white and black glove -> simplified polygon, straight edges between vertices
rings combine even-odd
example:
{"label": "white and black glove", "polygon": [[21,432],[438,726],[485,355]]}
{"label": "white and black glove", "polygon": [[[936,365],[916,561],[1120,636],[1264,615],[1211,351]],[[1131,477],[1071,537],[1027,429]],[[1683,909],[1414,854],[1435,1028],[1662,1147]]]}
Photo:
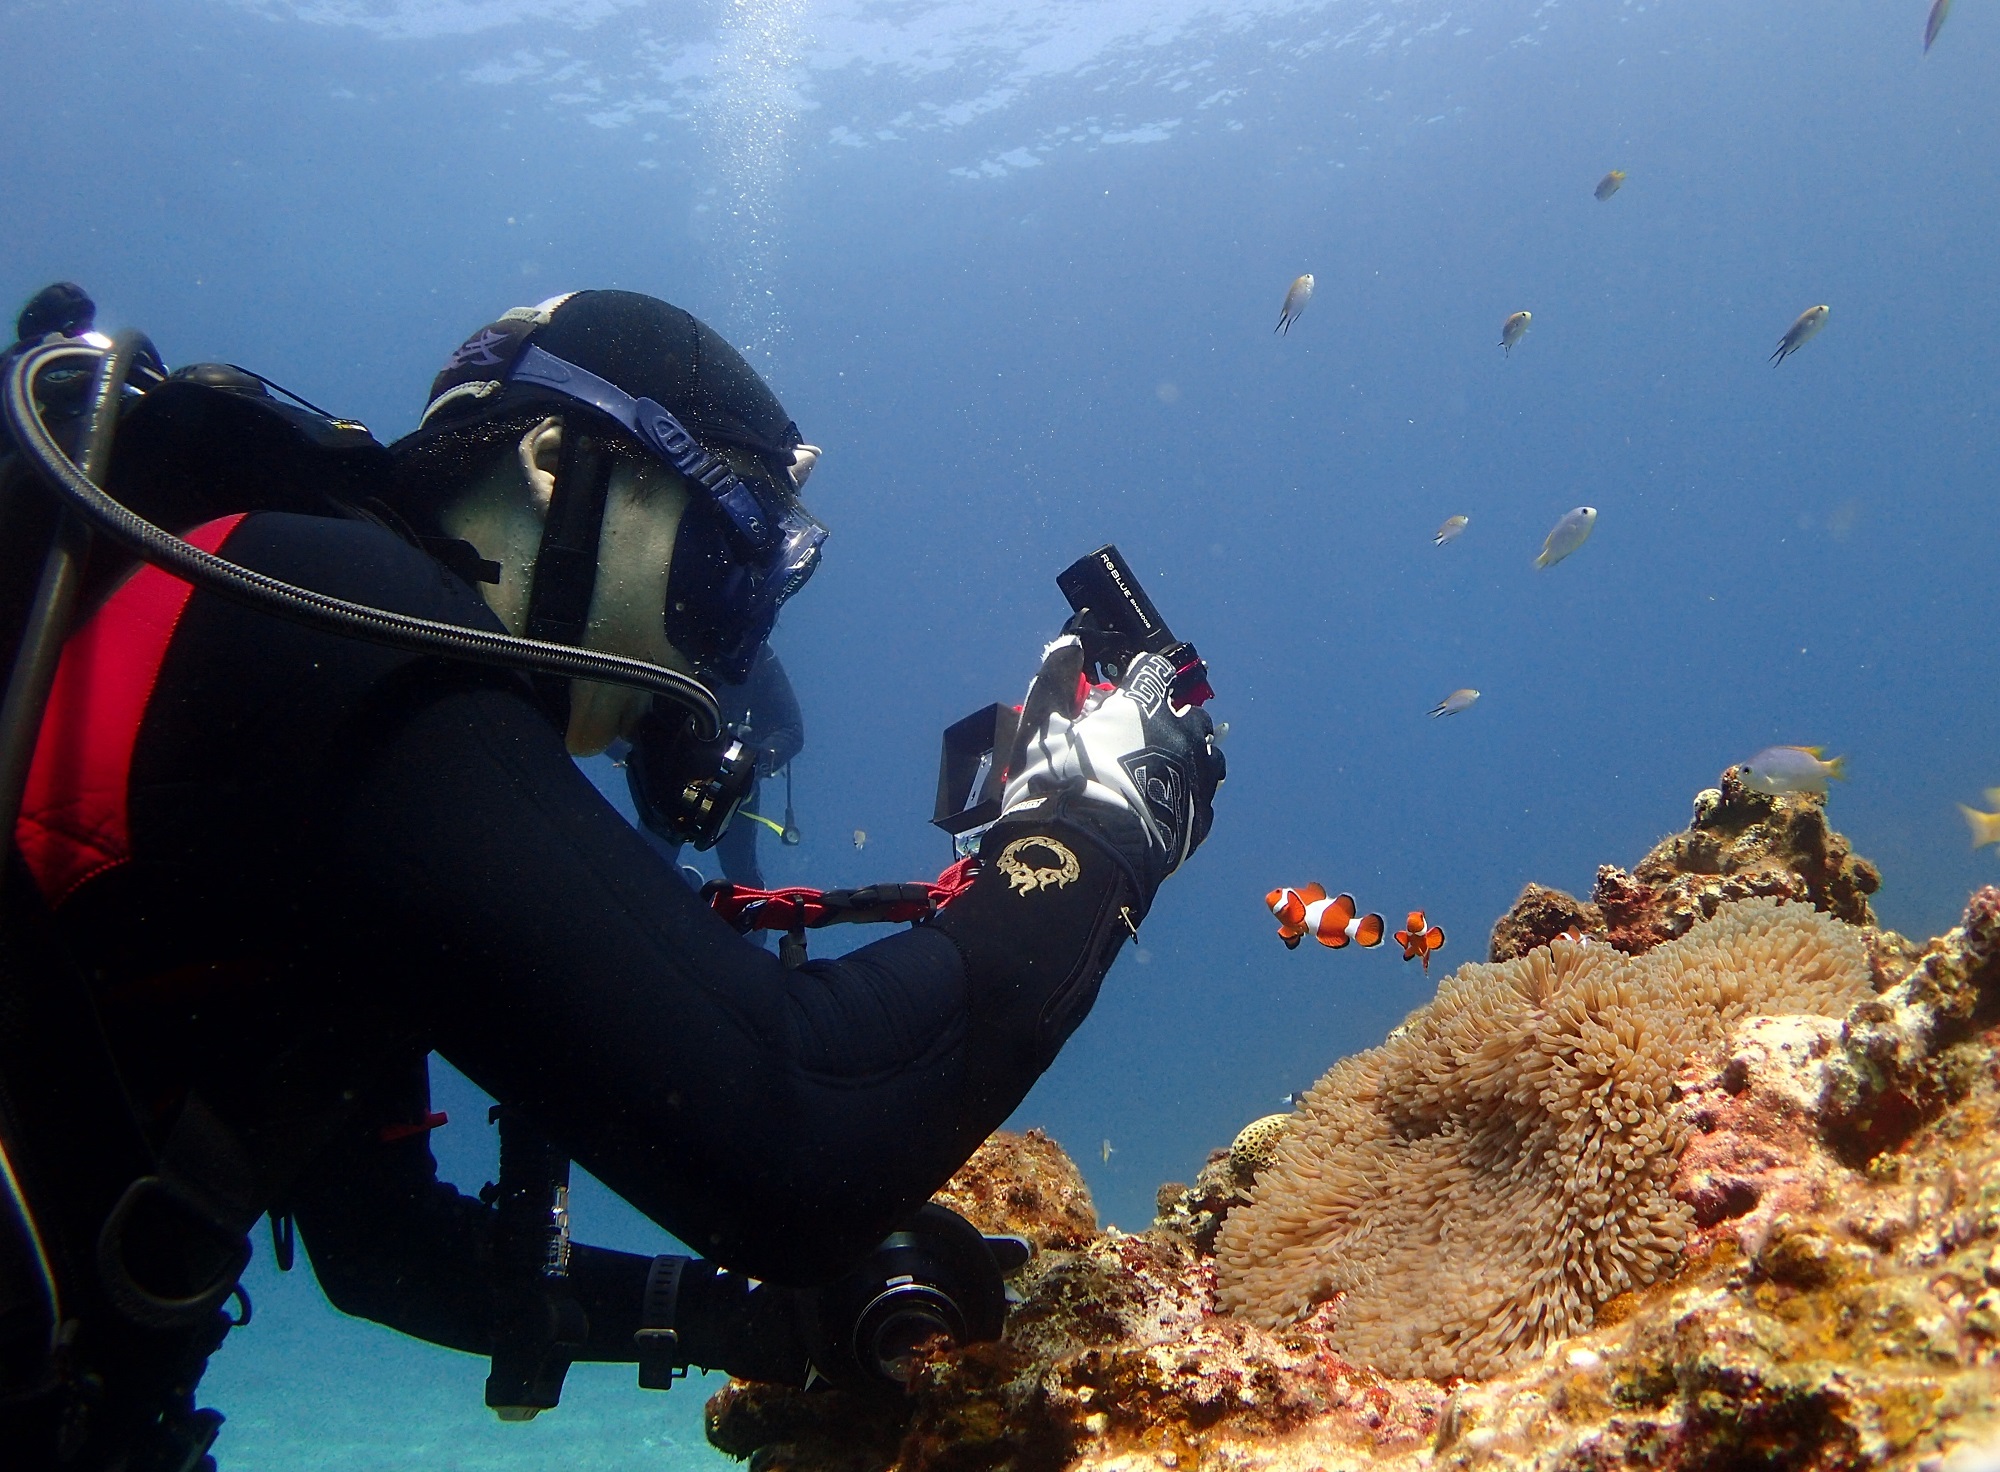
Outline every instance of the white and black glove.
{"label": "white and black glove", "polygon": [[1060,818],[1082,826],[1101,838],[1128,868],[1147,905],[1158,886],[1205,838],[1211,825],[1213,793],[1226,773],[1209,716],[1199,706],[1175,707],[1171,694],[1175,671],[1168,661],[1148,653],[1133,658],[1116,687],[1093,686],[1084,677],[1084,647],[1076,634],[1065,634],[1049,645],[1024,703],[997,827]]}

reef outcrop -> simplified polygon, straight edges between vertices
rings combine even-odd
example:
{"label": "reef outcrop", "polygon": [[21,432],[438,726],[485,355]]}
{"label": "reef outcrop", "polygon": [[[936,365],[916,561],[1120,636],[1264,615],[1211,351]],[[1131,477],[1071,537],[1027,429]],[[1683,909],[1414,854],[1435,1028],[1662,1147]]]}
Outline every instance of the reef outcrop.
{"label": "reef outcrop", "polygon": [[1729,768],[1716,786],[1697,793],[1689,828],[1660,840],[1630,871],[1611,864],[1600,866],[1589,902],[1531,883],[1493,929],[1489,959],[1508,961],[1569,931],[1606,941],[1627,954],[1639,954],[1679,936],[1731,903],[1755,897],[1806,903],[1835,918],[1863,928],[1875,926],[1868,898],[1880,888],[1880,873],[1827,823],[1824,796],[1812,793],[1769,795],[1745,787],[1739,768]]}
{"label": "reef outcrop", "polygon": [[1870,993],[1868,955],[1854,928],[1803,905],[1750,899],[1641,956],[1627,956],[1600,942],[1562,939],[1509,963],[1463,965],[1381,1045],[1343,1060],[1301,1099],[1295,1121],[1243,1207],[1230,1214],[1216,1241],[1219,1306],[1273,1328],[1338,1300],[1327,1334],[1337,1353],[1393,1375],[1490,1378],[1591,1326],[1602,1303],[1668,1276],[1680,1260],[1691,1212],[1669,1189],[1689,1128],[1674,1104],[1678,1076],[1691,1060],[1712,1061],[1735,1021],[1763,1013],[1839,1015]]}
{"label": "reef outcrop", "polygon": [[[1142,1234],[1087,1230],[1081,1179],[1051,1141],[991,1143],[941,1200],[1044,1244],[1014,1283],[1022,1298],[1002,1341],[928,1356],[906,1397],[887,1403],[734,1384],[709,1402],[710,1440],[764,1472],[1357,1472],[1379,1468],[1663,1469],[1960,1472],[2000,1465],[2000,888],[1975,893],[1958,928],[1920,948],[1871,927],[1874,874],[1825,823],[1820,802],[1742,793],[1732,817],[1729,778],[1698,802],[1695,825],[1660,845],[1626,877],[1650,895],[1622,911],[1599,904],[1606,926],[1574,928],[1637,956],[1708,921],[1812,909],[1860,928],[1861,999],[1836,1015],[1735,1009],[1657,1092],[1657,1133],[1675,1142],[1659,1187],[1679,1223],[1674,1256],[1657,1279],[1594,1301],[1586,1320],[1482,1367],[1426,1362],[1430,1378],[1388,1373],[1374,1339],[1342,1333],[1352,1293],[1257,1322],[1225,1310],[1216,1261],[1315,1127],[1309,1110],[1212,1155],[1193,1185],[1162,1187],[1159,1219]],[[1561,942],[1571,961],[1600,947]]]}

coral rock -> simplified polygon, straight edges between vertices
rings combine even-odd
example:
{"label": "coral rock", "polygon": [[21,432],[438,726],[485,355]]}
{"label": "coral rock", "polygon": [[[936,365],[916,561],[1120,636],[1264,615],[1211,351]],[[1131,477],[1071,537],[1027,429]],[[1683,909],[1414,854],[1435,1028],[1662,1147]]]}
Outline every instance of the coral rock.
{"label": "coral rock", "polygon": [[1684,933],[1728,904],[1756,897],[1801,901],[1859,927],[1875,924],[1867,898],[1880,887],[1880,874],[1873,865],[1855,855],[1847,839],[1827,825],[1824,796],[1810,793],[1767,795],[1746,788],[1736,767],[1724,773],[1719,787],[1698,795],[1690,828],[1660,841],[1631,872],[1611,865],[1600,866],[1592,896],[1611,944],[1634,955]]}
{"label": "coral rock", "polygon": [[1060,1146],[1039,1128],[1020,1134],[996,1131],[933,1198],[986,1232],[1020,1234],[1038,1249],[1078,1247],[1096,1237],[1098,1224],[1094,1204],[1080,1170]]}
{"label": "coral rock", "polygon": [[1970,898],[1960,926],[1930,946],[1903,981],[1850,1014],[1834,1061],[1822,1127],[1848,1160],[1860,1163],[1894,1146],[1969,1090],[1985,1060],[1985,1048],[1972,1039],[2000,1013],[2000,889],[1987,885]]}
{"label": "coral rock", "polygon": [[[1842,1024],[1834,1018],[1793,1016],[1747,1018],[1732,1031],[1719,1063],[1701,1061],[1683,1072],[1675,1111],[1690,1128],[1671,1186],[1671,1194],[1691,1208],[1697,1228],[1687,1247],[1698,1256],[1727,1238],[1753,1259],[1782,1237],[1781,1226],[1825,1207],[1835,1166],[1821,1151],[1815,1111],[1826,1084],[1828,1061],[1838,1046]],[[1776,1248],[1782,1261],[1791,1262],[1802,1248]]]}
{"label": "coral rock", "polygon": [[1530,883],[1493,928],[1489,946],[1489,961],[1496,962],[1510,961],[1549,944],[1566,933],[1602,938],[1605,920],[1597,905],[1582,901],[1561,890]]}
{"label": "coral rock", "polygon": [[1230,1211],[1247,1204],[1250,1181],[1239,1175],[1231,1150],[1217,1150],[1212,1153],[1191,1187],[1175,1183],[1162,1187],[1157,1197],[1158,1211],[1153,1226],[1155,1231],[1170,1233],[1186,1242],[1203,1255],[1211,1254],[1217,1232]]}

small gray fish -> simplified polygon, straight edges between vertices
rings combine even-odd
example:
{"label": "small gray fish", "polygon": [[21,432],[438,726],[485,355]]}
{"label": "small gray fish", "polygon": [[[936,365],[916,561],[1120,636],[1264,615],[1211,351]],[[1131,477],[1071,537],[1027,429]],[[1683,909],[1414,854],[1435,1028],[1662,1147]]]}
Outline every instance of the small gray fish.
{"label": "small gray fish", "polygon": [[1755,754],[1738,768],[1745,786],[1762,793],[1777,795],[1804,792],[1827,793],[1829,779],[1846,780],[1844,757],[1821,760],[1823,748],[1785,745],[1769,747]]}
{"label": "small gray fish", "polygon": [[1924,50],[1927,54],[1942,28],[1951,8],[1952,0],[1935,0],[1928,14],[1924,43]]}
{"label": "small gray fish", "polygon": [[1503,323],[1500,345],[1507,356],[1511,356],[1511,348],[1520,341],[1531,324],[1532,313],[1523,309],[1512,314]]}
{"label": "small gray fish", "polygon": [[853,846],[858,850],[864,849],[867,839],[866,831],[857,828],[852,835]]}
{"label": "small gray fish", "polygon": [[1297,277],[1288,289],[1275,332],[1281,335],[1288,335],[1290,325],[1297,320],[1309,302],[1314,290],[1314,277],[1310,272]]}
{"label": "small gray fish", "polygon": [[1535,560],[1534,565],[1538,570],[1551,567],[1577,551],[1591,536],[1598,513],[1594,507],[1580,506],[1565,514],[1547,536],[1543,550]]}
{"label": "small gray fish", "polygon": [[1606,201],[1619,190],[1627,176],[1623,170],[1612,169],[1602,178],[1594,189],[1594,197],[1599,201]]}
{"label": "small gray fish", "polygon": [[1114,1147],[1107,1137],[1102,1142],[1101,1151],[1102,1161],[1107,1165],[1114,1152]]}
{"label": "small gray fish", "polygon": [[1774,366],[1796,351],[1822,329],[1830,312],[1830,307],[1824,303],[1809,308],[1800,315],[1782,337],[1771,359]]}
{"label": "small gray fish", "polygon": [[1461,688],[1451,693],[1430,710],[1429,715],[1436,718],[1457,714],[1470,708],[1480,697],[1481,691],[1469,688]]}
{"label": "small gray fish", "polygon": [[1434,545],[1442,546],[1455,539],[1464,531],[1469,523],[1469,516],[1461,514],[1449,517],[1440,526],[1434,536]]}

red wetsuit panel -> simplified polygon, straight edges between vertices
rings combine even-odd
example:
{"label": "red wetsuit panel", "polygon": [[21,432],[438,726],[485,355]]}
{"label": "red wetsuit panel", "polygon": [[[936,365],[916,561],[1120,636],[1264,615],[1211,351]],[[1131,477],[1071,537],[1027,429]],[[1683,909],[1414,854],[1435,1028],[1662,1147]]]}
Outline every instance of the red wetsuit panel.
{"label": "red wetsuit panel", "polygon": [[[193,590],[191,585],[146,564],[67,640],[44,717],[16,828],[16,841],[46,900],[56,907],[85,881],[130,859],[128,793],[133,755],[141,725],[170,642]],[[243,518],[241,513],[205,523],[185,538],[203,551],[216,552]]]}

